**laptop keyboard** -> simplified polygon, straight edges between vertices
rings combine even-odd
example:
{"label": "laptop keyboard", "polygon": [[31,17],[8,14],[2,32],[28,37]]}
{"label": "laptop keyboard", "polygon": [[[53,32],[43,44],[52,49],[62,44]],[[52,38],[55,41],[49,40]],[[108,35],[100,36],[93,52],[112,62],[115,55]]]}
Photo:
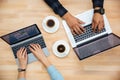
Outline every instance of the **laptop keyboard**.
{"label": "laptop keyboard", "polygon": [[91,23],[90,25],[85,26],[84,29],[85,27],[85,32],[83,34],[75,35],[74,36],[75,42],[78,42],[86,39],[94,36],[101,33],[106,31],[104,27],[103,30],[102,30],[99,32],[93,32]]}
{"label": "laptop keyboard", "polygon": [[12,47],[14,53],[16,58],[17,58],[16,54],[18,50],[22,47],[24,47],[28,50],[27,51],[28,54],[32,52],[29,50],[30,43],[31,44],[32,43],[36,44],[36,43],[40,44],[41,48],[45,48],[46,47],[43,37],[39,37],[34,39],[19,45]]}

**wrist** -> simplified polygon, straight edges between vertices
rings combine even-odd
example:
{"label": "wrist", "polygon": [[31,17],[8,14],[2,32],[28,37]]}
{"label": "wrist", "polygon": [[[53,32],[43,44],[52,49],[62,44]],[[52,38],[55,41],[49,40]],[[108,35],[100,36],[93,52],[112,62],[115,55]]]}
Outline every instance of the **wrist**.
{"label": "wrist", "polygon": [[68,20],[71,16],[71,15],[68,11],[62,18],[66,20]]}
{"label": "wrist", "polygon": [[97,10],[101,8],[102,7],[95,7],[94,10]]}
{"label": "wrist", "polygon": [[27,74],[26,73],[26,71],[19,72],[18,70],[18,74],[23,75]]}
{"label": "wrist", "polygon": [[52,64],[46,59],[41,61],[42,63],[45,67],[46,68],[47,68]]}
{"label": "wrist", "polygon": [[20,68],[18,68],[18,72],[24,73],[25,71],[26,73],[26,69]]}
{"label": "wrist", "polygon": [[18,69],[18,79],[23,78],[27,77],[26,76],[26,70],[24,71],[19,71]]}
{"label": "wrist", "polygon": [[19,66],[20,69],[26,69],[26,66]]}
{"label": "wrist", "polygon": [[98,13],[98,14],[102,15],[105,14],[105,9],[100,7],[95,7],[94,10],[94,14]]}

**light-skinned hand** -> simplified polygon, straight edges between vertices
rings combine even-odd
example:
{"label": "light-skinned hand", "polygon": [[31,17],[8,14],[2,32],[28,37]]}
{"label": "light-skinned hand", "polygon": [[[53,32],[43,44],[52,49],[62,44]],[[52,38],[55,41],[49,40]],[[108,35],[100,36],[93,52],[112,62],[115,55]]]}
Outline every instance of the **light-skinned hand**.
{"label": "light-skinned hand", "polygon": [[80,34],[84,32],[84,28],[80,25],[84,24],[84,22],[73,16],[68,12],[62,17],[66,20],[66,21],[71,30],[72,33],[75,34]]}
{"label": "light-skinned hand", "polygon": [[27,61],[28,57],[27,56],[27,52],[25,48],[21,48],[17,51],[17,55],[19,63],[19,68],[24,69],[26,69],[27,65]]}
{"label": "light-skinned hand", "polygon": [[30,48],[30,50],[34,55],[35,56],[36,56],[40,61],[42,57],[46,57],[45,56],[42,50],[40,45],[38,44],[30,44],[29,50]]}
{"label": "light-skinned hand", "polygon": [[46,68],[50,66],[51,64],[46,57],[42,50],[40,45],[38,44],[30,44],[30,48],[29,46],[30,51],[34,54],[34,57],[35,55],[37,59],[43,63]]}
{"label": "light-skinned hand", "polygon": [[94,13],[92,23],[92,28],[94,32],[101,31],[104,27],[104,22],[103,15],[102,15],[99,13]]}

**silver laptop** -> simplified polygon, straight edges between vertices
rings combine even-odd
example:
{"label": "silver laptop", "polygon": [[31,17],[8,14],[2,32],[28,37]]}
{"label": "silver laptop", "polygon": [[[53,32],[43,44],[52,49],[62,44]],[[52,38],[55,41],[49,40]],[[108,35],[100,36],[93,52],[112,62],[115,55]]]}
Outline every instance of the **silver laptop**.
{"label": "silver laptop", "polygon": [[22,47],[23,47],[27,48],[28,58],[28,63],[30,63],[37,60],[28,48],[28,46],[32,43],[36,43],[40,44],[41,47],[46,56],[49,56],[49,53],[43,38],[42,34],[38,28],[36,24],[32,24],[34,25],[29,26],[14,32],[8,34],[1,37],[2,39],[8,43],[11,47],[14,54],[14,56],[16,60],[16,61],[18,65],[18,59],[16,55],[17,51]]}
{"label": "silver laptop", "polygon": [[92,22],[93,12],[94,14],[93,9],[90,10],[76,16],[78,18],[84,22],[86,23],[83,25],[82,25],[85,29],[85,33],[78,35],[73,35],[70,30],[68,25],[67,25],[66,21],[63,20],[63,25],[64,27],[70,42],[73,48],[80,60],[84,59],[88,57],[96,54],[106,50],[114,47],[120,45],[120,37],[116,36],[118,35],[113,34],[108,21],[105,15],[103,15],[104,19],[104,21],[105,25],[103,30],[99,32],[93,32],[92,27]]}

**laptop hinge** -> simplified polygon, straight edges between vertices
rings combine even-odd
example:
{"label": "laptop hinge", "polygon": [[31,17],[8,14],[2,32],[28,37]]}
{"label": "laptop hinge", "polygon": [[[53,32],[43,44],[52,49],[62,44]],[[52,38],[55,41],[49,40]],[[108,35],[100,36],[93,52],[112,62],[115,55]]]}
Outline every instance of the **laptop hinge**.
{"label": "laptop hinge", "polygon": [[79,47],[84,45],[90,43],[99,39],[107,36],[111,34],[106,34],[104,35],[103,35],[99,37],[93,39],[84,43],[78,45],[75,47]]}

